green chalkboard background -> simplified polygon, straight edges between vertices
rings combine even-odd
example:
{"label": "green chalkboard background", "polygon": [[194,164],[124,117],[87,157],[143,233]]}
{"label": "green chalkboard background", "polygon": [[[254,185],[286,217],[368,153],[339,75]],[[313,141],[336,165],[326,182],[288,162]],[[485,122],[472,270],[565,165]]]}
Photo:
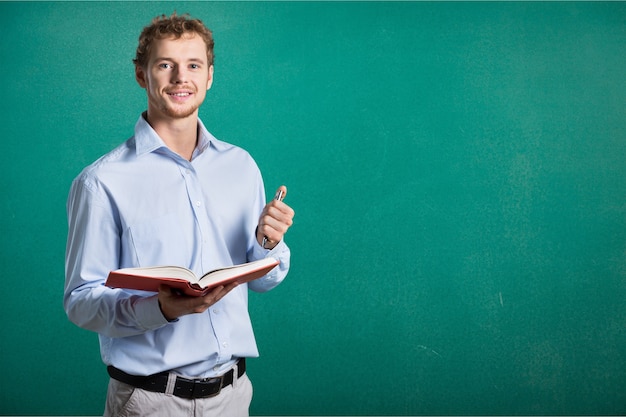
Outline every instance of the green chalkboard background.
{"label": "green chalkboard background", "polygon": [[108,378],[99,356],[97,336],[68,323],[62,308],[66,227],[65,202],[70,182],[86,165],[130,136],[147,99],[133,78],[132,59],[139,31],[156,15],[178,10],[201,18],[213,29],[216,41],[215,81],[200,115],[215,136],[246,148],[263,170],[269,198],[281,182],[289,186],[288,200],[298,214],[287,238],[293,252],[291,276],[272,293],[251,295],[251,310],[262,357],[248,364],[256,392],[251,411],[254,415],[501,415],[626,414],[626,3],[618,2],[344,2],[1,2],[0,6],[1,148],[2,295],[0,299],[0,414],[101,415]]}

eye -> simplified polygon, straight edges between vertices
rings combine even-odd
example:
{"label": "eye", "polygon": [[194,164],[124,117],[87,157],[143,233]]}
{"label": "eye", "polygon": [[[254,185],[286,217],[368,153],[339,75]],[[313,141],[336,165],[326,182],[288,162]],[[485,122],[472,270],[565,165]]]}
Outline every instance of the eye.
{"label": "eye", "polygon": [[172,65],[168,63],[160,63],[158,66],[159,68],[164,69],[168,69],[172,68]]}
{"label": "eye", "polygon": [[197,64],[190,64],[190,68],[193,69],[198,69],[201,67]]}

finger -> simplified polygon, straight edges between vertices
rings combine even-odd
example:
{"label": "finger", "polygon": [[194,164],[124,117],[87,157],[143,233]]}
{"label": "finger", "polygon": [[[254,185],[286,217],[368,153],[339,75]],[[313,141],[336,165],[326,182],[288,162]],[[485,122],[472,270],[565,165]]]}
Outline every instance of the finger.
{"label": "finger", "polygon": [[231,291],[239,285],[236,281],[225,286],[223,285],[215,288],[208,294],[204,298],[205,302],[210,305],[211,305],[219,301],[224,297]]}
{"label": "finger", "polygon": [[270,240],[275,240],[278,236],[278,240],[280,240],[280,236],[285,233],[290,226],[292,222],[291,218],[281,213],[277,213],[272,216],[269,215],[263,218],[259,227],[262,234]]}
{"label": "finger", "polygon": [[204,301],[207,305],[211,305],[218,301],[221,297],[221,294],[224,288],[224,286],[219,286],[214,288],[208,293],[203,297]]}

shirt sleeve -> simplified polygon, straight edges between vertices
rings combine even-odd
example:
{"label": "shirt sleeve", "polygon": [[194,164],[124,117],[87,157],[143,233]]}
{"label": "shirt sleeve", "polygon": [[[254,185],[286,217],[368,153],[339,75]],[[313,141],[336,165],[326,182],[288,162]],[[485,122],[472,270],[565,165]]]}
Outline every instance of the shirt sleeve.
{"label": "shirt sleeve", "polygon": [[280,284],[285,279],[290,267],[290,249],[283,240],[276,245],[272,250],[268,251],[257,244],[254,251],[258,253],[258,259],[265,257],[273,257],[280,262],[275,268],[262,278],[249,282],[249,288],[256,292],[267,292]]}
{"label": "shirt sleeve", "polygon": [[69,319],[78,326],[109,337],[120,337],[140,334],[166,325],[167,321],[161,313],[156,295],[144,297],[119,289],[112,289],[103,285],[110,270],[116,269],[120,263],[120,231],[116,221],[115,209],[95,180],[82,173],[72,184],[67,203],[68,227],[68,237],[66,251],[64,307]]}

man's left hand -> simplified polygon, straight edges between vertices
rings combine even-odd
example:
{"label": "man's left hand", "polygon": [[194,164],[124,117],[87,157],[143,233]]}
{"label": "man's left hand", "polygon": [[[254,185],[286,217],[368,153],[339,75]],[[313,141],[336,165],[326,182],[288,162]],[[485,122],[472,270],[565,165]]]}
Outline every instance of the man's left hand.
{"label": "man's left hand", "polygon": [[[259,219],[256,235],[258,243],[266,249],[273,249],[283,238],[289,227],[293,224],[294,210],[286,204],[280,199],[272,199],[264,208]],[[287,195],[287,187],[283,185],[277,191],[278,196],[282,190],[282,199]]]}

